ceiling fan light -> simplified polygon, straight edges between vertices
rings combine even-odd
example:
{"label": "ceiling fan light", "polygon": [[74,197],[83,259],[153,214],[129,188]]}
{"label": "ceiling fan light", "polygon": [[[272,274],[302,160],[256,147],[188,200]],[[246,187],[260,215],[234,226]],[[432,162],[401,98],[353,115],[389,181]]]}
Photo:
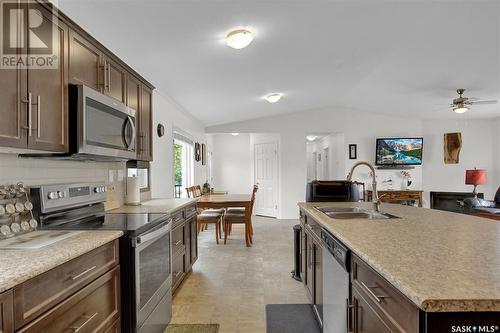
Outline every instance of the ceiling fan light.
{"label": "ceiling fan light", "polygon": [[457,107],[453,108],[453,111],[458,114],[462,114],[468,111],[470,109],[467,107],[463,106],[461,107]]}

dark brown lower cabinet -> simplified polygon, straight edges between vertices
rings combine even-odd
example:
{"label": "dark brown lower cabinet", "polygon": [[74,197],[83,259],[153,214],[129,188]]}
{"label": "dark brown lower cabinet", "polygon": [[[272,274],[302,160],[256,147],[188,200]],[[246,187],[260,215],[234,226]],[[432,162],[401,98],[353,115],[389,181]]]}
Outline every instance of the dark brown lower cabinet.
{"label": "dark brown lower cabinet", "polygon": [[11,290],[9,290],[0,294],[0,333],[10,333],[14,332],[14,319],[13,308],[14,310],[13,303],[13,294]]}
{"label": "dark brown lower cabinet", "polygon": [[393,332],[379,316],[371,304],[373,304],[365,294],[354,286],[352,289],[352,303],[354,307],[353,310],[353,333],[391,333]]}
{"label": "dark brown lower cabinet", "polygon": [[172,212],[171,216],[173,220],[172,239],[172,293],[175,293],[181,285],[186,276],[191,272],[192,268],[198,257],[197,223],[195,203],[180,210]]}
{"label": "dark brown lower cabinet", "polygon": [[106,332],[120,317],[120,284],[119,265],[112,270],[106,273],[93,282],[64,301],[31,323],[21,329],[17,332],[30,333],[49,332],[53,333],[74,332]]}

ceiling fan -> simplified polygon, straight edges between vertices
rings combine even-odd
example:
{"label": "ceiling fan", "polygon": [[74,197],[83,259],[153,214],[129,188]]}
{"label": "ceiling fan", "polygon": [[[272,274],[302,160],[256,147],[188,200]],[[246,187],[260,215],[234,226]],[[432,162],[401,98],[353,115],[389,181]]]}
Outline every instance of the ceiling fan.
{"label": "ceiling fan", "polygon": [[467,97],[463,96],[465,89],[458,89],[456,90],[459,96],[458,98],[453,99],[453,101],[449,106],[453,111],[460,114],[463,113],[467,112],[470,108],[471,106],[475,105],[479,105],[496,104],[498,100],[480,100],[477,98],[471,97]]}

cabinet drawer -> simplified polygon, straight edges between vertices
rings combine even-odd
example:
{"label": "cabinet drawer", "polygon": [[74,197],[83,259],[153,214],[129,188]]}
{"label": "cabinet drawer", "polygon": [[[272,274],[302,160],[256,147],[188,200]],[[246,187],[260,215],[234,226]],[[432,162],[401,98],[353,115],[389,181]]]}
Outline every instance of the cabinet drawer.
{"label": "cabinet drawer", "polygon": [[186,255],[182,254],[173,259],[172,264],[172,281],[173,289],[175,289],[180,281],[182,280],[185,270],[185,266],[184,268],[185,262],[185,256]]}
{"label": "cabinet drawer", "polygon": [[176,211],[171,214],[172,222],[172,226],[174,227],[182,223],[184,219],[184,210],[179,210],[181,211]]}
{"label": "cabinet drawer", "polygon": [[176,227],[172,230],[172,255],[174,256],[181,252],[185,249],[184,236],[184,227],[185,226],[181,225]]}
{"label": "cabinet drawer", "polygon": [[20,330],[19,332],[28,333],[51,332],[51,333],[74,332],[84,333],[89,332],[95,333],[100,332],[104,332],[118,320],[120,316],[120,286],[119,265],[111,271],[105,274],[48,312],[32,323]]}
{"label": "cabinet drawer", "polygon": [[387,322],[395,326],[397,332],[418,332],[418,308],[409,300],[387,281],[359,258],[353,255],[352,260],[352,284],[361,291],[372,301],[374,310]]}
{"label": "cabinet drawer", "polygon": [[61,301],[74,293],[116,265],[118,265],[119,260],[118,255],[118,241],[116,240],[94,250],[31,279],[19,285],[14,288],[15,318],[15,327],[18,329],[34,319]]}
{"label": "cabinet drawer", "polygon": [[118,319],[111,327],[107,329],[105,333],[119,333],[121,332],[121,328],[120,319]]}
{"label": "cabinet drawer", "polygon": [[196,205],[194,205],[186,207],[185,212],[185,217],[189,217],[195,214],[196,214],[197,210],[196,209]]}

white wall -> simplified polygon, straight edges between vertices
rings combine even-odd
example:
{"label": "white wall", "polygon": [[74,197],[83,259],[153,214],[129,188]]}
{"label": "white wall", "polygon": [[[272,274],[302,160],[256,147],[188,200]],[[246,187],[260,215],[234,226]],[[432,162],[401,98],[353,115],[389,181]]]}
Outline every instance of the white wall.
{"label": "white wall", "polygon": [[241,134],[235,137],[229,133],[215,134],[211,135],[211,149],[213,153],[213,175],[212,186],[217,190],[224,190],[230,193],[249,193],[252,185],[252,178],[251,173],[252,157],[250,147],[250,134]]}
{"label": "white wall", "polygon": [[[343,157],[348,158],[348,144],[353,143],[358,144],[358,161],[364,159],[373,162],[375,155],[375,138],[386,136],[418,136],[422,134],[421,122],[390,116],[367,113],[338,108],[327,108],[318,110],[306,111],[289,114],[209,127],[206,129],[207,133],[228,133],[232,132],[247,133],[278,133],[280,138],[280,192],[281,196],[279,218],[296,218],[298,213],[297,202],[304,201],[307,175],[306,146],[305,136],[309,133],[344,133],[344,148]],[[417,188],[421,187],[421,167],[412,170],[415,184],[411,186]],[[399,177],[398,172],[390,171],[380,171],[378,180],[384,180],[390,173],[393,178]],[[355,178],[364,181],[368,180],[368,170],[360,169],[356,174]],[[347,175],[348,170],[356,160],[346,160],[343,175]]]}
{"label": "white wall", "polygon": [[[424,188],[428,197],[430,191],[472,191],[472,185],[465,185],[465,170],[475,167],[488,170],[488,184],[484,186],[479,186],[479,191],[484,193],[486,198],[491,199],[499,185],[498,172],[500,166],[499,143],[500,121],[484,120],[430,120],[423,122],[424,148],[424,162],[423,166]],[[444,164],[444,133],[461,132],[462,138],[462,147],[458,164]]]}
{"label": "white wall", "polygon": [[[173,197],[173,129],[180,129],[185,135],[190,137],[193,141],[201,143],[206,142],[203,124],[168,97],[155,90],[153,94],[153,144],[154,160],[151,164],[151,181],[152,191],[151,193],[153,198],[169,198]],[[194,184],[202,185],[207,179],[206,166],[202,166],[201,162],[195,162],[194,179]],[[160,139],[156,133],[156,128],[159,123],[163,124],[165,128],[165,135]]]}

